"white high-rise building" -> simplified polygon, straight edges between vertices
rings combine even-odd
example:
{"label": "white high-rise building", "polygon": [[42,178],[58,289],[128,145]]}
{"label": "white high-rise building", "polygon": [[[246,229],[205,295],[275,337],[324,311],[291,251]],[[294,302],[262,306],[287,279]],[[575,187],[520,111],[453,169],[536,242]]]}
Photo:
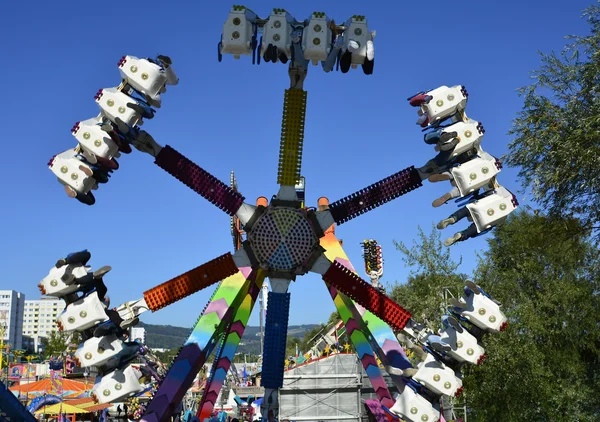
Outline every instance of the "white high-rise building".
{"label": "white high-rise building", "polygon": [[23,321],[23,334],[31,338],[42,337],[48,337],[52,331],[58,330],[56,323],[57,318],[65,307],[65,302],[60,299],[49,297],[44,297],[39,300],[26,300]]}
{"label": "white high-rise building", "polygon": [[3,338],[5,344],[9,344],[12,349],[22,349],[22,337],[24,313],[25,294],[11,290],[0,290],[0,333],[4,332]]}

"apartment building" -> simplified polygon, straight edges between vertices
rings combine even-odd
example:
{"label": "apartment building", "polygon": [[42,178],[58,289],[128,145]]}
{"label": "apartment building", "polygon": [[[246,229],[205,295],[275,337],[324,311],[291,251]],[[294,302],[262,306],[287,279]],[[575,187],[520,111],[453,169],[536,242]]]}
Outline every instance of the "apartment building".
{"label": "apartment building", "polygon": [[42,337],[48,337],[52,331],[57,331],[56,319],[65,308],[65,302],[60,299],[49,297],[44,297],[38,300],[26,300],[25,304],[23,322],[23,334],[31,338]]}
{"label": "apartment building", "polygon": [[25,294],[11,290],[0,290],[0,334],[3,333],[3,337],[4,343],[9,345],[13,349],[22,349],[22,339],[24,311]]}

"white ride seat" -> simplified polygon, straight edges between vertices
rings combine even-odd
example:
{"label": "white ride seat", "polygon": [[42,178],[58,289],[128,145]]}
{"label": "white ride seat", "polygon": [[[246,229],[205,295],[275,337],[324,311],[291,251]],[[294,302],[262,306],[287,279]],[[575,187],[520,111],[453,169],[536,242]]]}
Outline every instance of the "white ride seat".
{"label": "white ride seat", "polygon": [[119,63],[119,71],[123,79],[135,90],[152,100],[152,105],[159,108],[161,104],[161,99],[160,94],[166,91],[165,85],[170,83],[167,73],[163,67],[146,59],[141,59],[134,56],[124,56]]}
{"label": "white ride seat", "polygon": [[75,280],[82,277],[87,276],[90,267],[81,265],[65,265],[59,268],[55,266],[51,268],[48,274],[41,282],[38,286],[42,292],[42,294],[59,298],[68,294],[76,292],[79,287]]}
{"label": "white ride seat", "polygon": [[453,118],[453,121],[465,120],[463,116],[455,116],[456,114],[465,110],[467,103],[467,94],[465,88],[460,85],[449,87],[443,86],[427,92],[418,94],[409,99],[414,106],[420,107],[419,114],[421,117],[417,123],[423,126],[436,125],[449,118]]}
{"label": "white ride seat", "polygon": [[302,44],[302,48],[305,59],[311,61],[313,65],[317,65],[318,63],[327,59],[328,55],[332,48],[332,32],[329,26],[330,20],[326,17],[325,13],[319,12],[314,12],[311,16],[307,26],[303,29]]}
{"label": "white ride seat", "polygon": [[141,392],[144,388],[142,384],[138,381],[142,375],[142,373],[129,364],[126,368],[115,370],[97,379],[91,394],[99,404],[120,402],[133,395]]}
{"label": "white ride seat", "polygon": [[142,116],[132,108],[127,105],[129,103],[137,104],[137,101],[119,90],[116,87],[100,89],[94,98],[100,107],[102,114],[109,120],[117,125],[118,125],[118,119],[131,127],[142,123]]}
{"label": "white ride seat", "polygon": [[452,158],[471,150],[478,148],[483,138],[483,130],[480,122],[467,118],[467,121],[459,121],[442,129],[442,133],[457,132],[458,142],[452,152],[451,157]]}
{"label": "white ride seat", "polygon": [[224,24],[221,40],[220,51],[221,54],[232,54],[235,59],[239,59],[241,55],[251,55],[253,50],[252,42],[254,29],[251,18],[255,18],[255,15],[243,6],[233,6],[229,14],[228,18]]}
{"label": "white ride seat", "polygon": [[416,393],[412,388],[405,386],[403,391],[396,397],[396,402],[390,411],[406,420],[408,422],[437,422],[440,417],[440,413],[435,409],[429,401],[422,396]]}
{"label": "white ride seat", "polygon": [[85,194],[89,192],[93,189],[97,188],[97,181],[92,177],[93,169],[86,163],[80,159],[74,149],[70,149],[59,154],[52,158],[49,164],[49,168],[57,177],[60,183],[71,188],[75,191],[81,194]]}
{"label": "white ride seat", "polygon": [[82,331],[92,327],[109,319],[105,311],[105,307],[99,300],[97,292],[93,291],[88,295],[68,305],[57,319],[57,323],[60,330],[68,332],[73,331]]}
{"label": "white ride seat", "polygon": [[477,339],[464,328],[463,328],[461,333],[455,327],[449,326],[451,327],[444,327],[439,333],[441,340],[450,346],[452,349],[446,352],[451,357],[460,362],[467,362],[473,364],[479,364],[485,353],[484,348],[478,343]]}
{"label": "white ride seat", "polygon": [[292,33],[293,29],[288,20],[289,15],[284,9],[275,9],[270,16],[263,28],[263,35],[261,49],[259,53],[261,57],[264,57],[270,45],[276,48],[278,54],[284,54],[289,60],[291,57]]}
{"label": "white ride seat", "polygon": [[[367,53],[368,47],[372,49],[373,47],[373,33],[369,32],[366,17],[355,15],[346,22],[347,27],[343,34],[344,43],[343,46],[343,51],[351,51],[351,58],[350,62],[353,69],[357,68],[358,65],[364,64],[367,59]],[[353,41],[359,48],[352,48],[350,44]]]}
{"label": "white ride seat", "polygon": [[498,304],[480,292],[476,291],[469,295],[465,295],[456,303],[462,307],[457,313],[479,328],[494,333],[501,331],[507,322],[507,318],[501,310]]}
{"label": "white ride seat", "polygon": [[108,336],[98,337],[92,337],[79,345],[78,349],[75,354],[76,359],[81,367],[98,366],[104,365],[124,351],[124,343],[113,334]]}
{"label": "white ride seat", "polygon": [[496,159],[490,156],[493,160],[477,157],[464,163],[450,169],[454,182],[462,197],[466,196],[476,190],[489,184],[490,182],[500,171],[496,163]]}
{"label": "white ride seat", "polygon": [[476,227],[479,233],[483,232],[503,222],[507,218],[510,213],[516,209],[512,194],[501,187],[493,193],[480,199],[466,205],[472,220]]}
{"label": "white ride seat", "polygon": [[462,380],[457,377],[456,376],[453,370],[441,362],[437,361],[431,354],[427,354],[426,359],[417,366],[418,371],[412,378],[433,392],[440,395],[454,396],[459,388],[462,387]]}
{"label": "white ride seat", "polygon": [[101,120],[97,118],[92,118],[76,123],[71,131],[73,135],[77,140],[84,151],[94,155],[95,156],[105,158],[109,160],[120,155],[118,151],[118,147],[106,131],[102,130],[101,125]]}

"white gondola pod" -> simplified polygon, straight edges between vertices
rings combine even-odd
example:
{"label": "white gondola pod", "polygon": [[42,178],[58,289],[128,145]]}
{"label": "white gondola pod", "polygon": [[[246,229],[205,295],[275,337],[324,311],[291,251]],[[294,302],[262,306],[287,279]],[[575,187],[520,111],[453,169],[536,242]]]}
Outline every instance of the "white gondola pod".
{"label": "white gondola pod", "polygon": [[124,56],[119,63],[119,71],[123,79],[135,90],[153,99],[158,102],[157,108],[160,106],[160,93],[164,91],[165,84],[167,83],[167,76],[163,67],[146,59],[141,59],[134,56]]}
{"label": "white gondola pod", "polygon": [[39,286],[42,293],[48,296],[61,297],[74,292],[78,291],[78,285],[72,280],[86,276],[90,267],[86,267],[82,265],[74,265],[65,265],[59,268],[55,267],[51,268],[48,274],[41,282]]}
{"label": "white gondola pod", "polygon": [[262,58],[270,45],[277,47],[277,51],[286,55],[289,60],[291,57],[291,47],[292,41],[291,36],[293,29],[288,20],[288,13],[283,9],[274,9],[263,28],[263,36],[260,54]]}
{"label": "white gondola pod", "polygon": [[451,350],[447,352],[448,355],[460,362],[467,362],[473,364],[478,364],[485,352],[484,348],[479,344],[476,338],[465,329],[460,332],[451,326],[449,327],[444,327],[439,333],[441,340],[451,346]]}
{"label": "white gondola pod", "polygon": [[467,297],[463,296],[459,302],[464,303],[464,309],[458,313],[476,326],[491,333],[496,333],[501,331],[507,322],[507,318],[501,310],[499,305],[480,292],[476,292]]}
{"label": "white gondola pod", "polygon": [[503,222],[516,207],[512,200],[512,196],[505,196],[498,193],[494,193],[490,195],[466,205],[472,220],[476,226],[479,233],[487,230]]}
{"label": "white gondola pod", "polygon": [[482,187],[489,184],[490,182],[500,171],[496,163],[495,157],[492,161],[477,157],[469,161],[458,166],[451,168],[450,171],[461,196],[465,196]]}
{"label": "white gondola pod", "polygon": [[49,164],[49,168],[57,177],[62,184],[69,186],[79,193],[86,194],[97,186],[97,181],[92,177],[87,175],[94,173],[89,165],[78,158],[74,149],[70,149],[59,154],[52,158]]}
{"label": "white gondola pod", "polygon": [[452,158],[471,150],[480,146],[483,136],[483,132],[481,124],[479,122],[472,119],[467,119],[467,121],[459,121],[445,128],[442,132],[443,133],[457,132],[457,134],[459,141],[453,151],[451,156]]}
{"label": "white gondola pod", "polygon": [[329,26],[329,20],[323,12],[316,12],[312,14],[307,26],[303,29],[302,46],[305,59],[311,61],[313,65],[317,65],[320,62],[326,60],[332,47],[332,32]]}
{"label": "white gondola pod", "polygon": [[355,15],[346,22],[346,28],[343,33],[343,38],[344,42],[343,47],[343,51],[348,51],[350,41],[355,41],[358,45],[358,50],[352,50],[351,61],[352,68],[357,68],[358,65],[364,64],[367,57],[367,43],[372,40],[372,34],[368,31],[367,21],[364,16]]}
{"label": "white gondola pod", "polygon": [[92,337],[79,345],[78,349],[75,354],[77,360],[81,367],[98,366],[104,365],[111,359],[115,357],[125,350],[124,343],[114,335],[110,335],[101,337]]}
{"label": "white gondola pod", "polygon": [[423,113],[427,113],[429,116],[429,124],[432,125],[441,120],[444,120],[465,109],[467,104],[467,98],[463,86],[459,85],[450,87],[442,86],[426,93],[433,97],[428,103],[424,103],[420,106]]}
{"label": "white gondola pod", "polygon": [[440,395],[454,396],[459,388],[462,387],[462,380],[457,377],[456,376],[453,370],[437,360],[430,354],[428,354],[425,360],[418,365],[418,371],[412,378],[426,387],[433,392]]}
{"label": "white gondola pod", "polygon": [[141,392],[145,388],[140,384],[139,379],[142,375],[140,371],[129,364],[126,368],[113,371],[96,380],[92,393],[99,404],[120,402],[124,399]]}
{"label": "white gondola pod", "polygon": [[61,330],[69,332],[74,331],[83,331],[105,321],[109,320],[104,307],[98,297],[97,292],[94,291],[87,296],[68,305],[58,318],[57,322]]}
{"label": "white gondola pod", "polygon": [[118,147],[106,132],[100,127],[101,121],[97,118],[92,118],[75,124],[71,131],[73,135],[77,140],[81,146],[83,150],[88,152],[96,156],[105,158],[109,160],[119,156]]}
{"label": "white gondola pod", "polygon": [[427,399],[416,393],[412,388],[405,386],[404,390],[396,397],[396,402],[390,411],[406,420],[408,422],[436,422],[440,419],[440,414]]}
{"label": "white gondola pod", "polygon": [[141,116],[133,109],[127,106],[128,103],[132,103],[137,104],[137,101],[122,92],[117,88],[106,88],[98,91],[95,97],[96,101],[100,107],[102,114],[113,123],[117,124],[117,118],[121,120],[127,125],[132,127],[138,124],[141,124]]}
{"label": "white gondola pod", "polygon": [[232,54],[235,59],[239,59],[241,55],[251,55],[253,50],[252,41],[254,29],[253,24],[249,18],[249,14],[254,15],[243,6],[233,6],[225,23],[224,23],[221,41],[221,54]]}

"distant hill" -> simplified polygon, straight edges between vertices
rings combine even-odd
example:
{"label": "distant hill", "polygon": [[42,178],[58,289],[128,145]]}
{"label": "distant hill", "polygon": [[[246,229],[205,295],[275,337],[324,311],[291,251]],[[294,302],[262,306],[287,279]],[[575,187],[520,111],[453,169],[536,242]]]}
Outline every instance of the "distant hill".
{"label": "distant hill", "polygon": [[[139,326],[145,328],[146,332],[146,344],[151,348],[177,349],[181,347],[189,335],[191,330],[190,328],[177,327],[168,325],[157,325],[147,324],[140,322]],[[238,350],[241,353],[253,354],[255,355],[260,353],[260,336],[259,338],[260,327],[251,326],[247,326],[240,346]],[[305,334],[319,324],[307,324],[305,325],[292,325],[288,326],[288,335],[293,337],[302,338]]]}

